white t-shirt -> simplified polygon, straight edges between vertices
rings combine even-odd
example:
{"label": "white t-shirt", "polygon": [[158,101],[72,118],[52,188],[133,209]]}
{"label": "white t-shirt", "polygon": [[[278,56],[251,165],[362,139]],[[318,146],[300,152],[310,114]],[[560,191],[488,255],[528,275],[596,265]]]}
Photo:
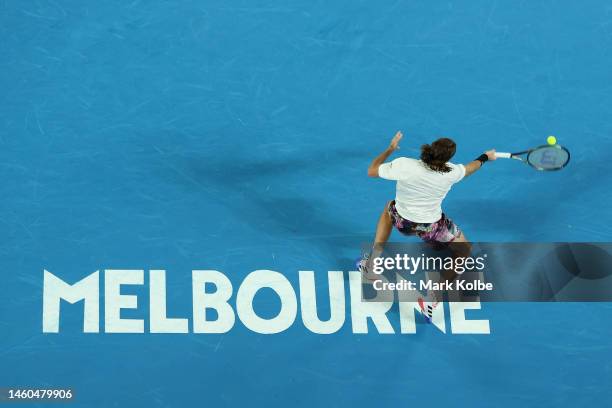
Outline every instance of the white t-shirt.
{"label": "white t-shirt", "polygon": [[379,176],[385,179],[397,181],[396,194],[396,209],[403,218],[418,223],[432,223],[438,221],[442,215],[441,203],[454,183],[460,181],[465,175],[465,166],[447,163],[452,170],[446,173],[436,172],[425,165],[422,161],[410,158],[401,157],[379,166]]}

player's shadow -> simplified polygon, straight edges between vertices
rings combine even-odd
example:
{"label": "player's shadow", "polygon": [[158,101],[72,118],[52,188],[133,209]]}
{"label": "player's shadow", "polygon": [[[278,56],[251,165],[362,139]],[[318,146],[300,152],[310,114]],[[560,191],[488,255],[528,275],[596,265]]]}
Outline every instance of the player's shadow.
{"label": "player's shadow", "polygon": [[360,244],[372,237],[357,234],[353,231],[337,217],[326,213],[321,203],[302,198],[292,197],[263,197],[251,196],[250,210],[258,217],[266,219],[267,234],[273,233],[281,240],[307,241],[311,244],[325,251],[325,255],[335,263],[329,266],[341,270],[353,270],[355,265],[355,259],[349,259],[344,254],[348,252],[355,254],[356,259],[359,255]]}
{"label": "player's shadow", "polygon": [[[347,214],[337,215],[338,210],[332,208],[331,202],[325,202],[308,196],[307,191],[300,191],[298,187],[314,175],[324,173],[333,165],[320,160],[322,153],[312,152],[293,157],[291,155],[271,160],[265,160],[243,157],[220,161],[206,159],[199,157],[190,157],[183,168],[189,175],[207,187],[212,187],[216,194],[208,194],[207,199],[218,201],[239,218],[235,222],[250,224],[255,223],[263,229],[266,235],[275,237],[281,242],[286,241],[307,242],[323,252],[325,256],[334,261],[330,268],[342,270],[354,270],[361,243],[372,239],[369,235],[357,234],[343,218]],[[336,157],[350,157],[354,160],[359,160],[358,154],[364,153],[346,149],[332,154]],[[354,254],[354,258],[350,258],[347,254]]]}

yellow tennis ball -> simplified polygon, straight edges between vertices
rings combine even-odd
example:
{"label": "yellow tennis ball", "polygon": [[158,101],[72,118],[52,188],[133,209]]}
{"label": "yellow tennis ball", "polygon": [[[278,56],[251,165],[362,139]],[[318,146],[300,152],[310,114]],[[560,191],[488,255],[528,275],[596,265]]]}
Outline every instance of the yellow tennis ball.
{"label": "yellow tennis ball", "polygon": [[547,143],[550,145],[554,145],[558,142],[557,141],[555,136],[548,136],[547,139]]}

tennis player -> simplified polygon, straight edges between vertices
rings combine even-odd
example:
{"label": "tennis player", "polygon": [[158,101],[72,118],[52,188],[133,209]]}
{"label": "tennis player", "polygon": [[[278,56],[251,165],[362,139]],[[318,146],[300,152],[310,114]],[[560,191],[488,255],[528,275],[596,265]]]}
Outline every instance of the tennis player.
{"label": "tennis player", "polygon": [[[454,164],[449,161],[455,155],[456,143],[448,138],[441,138],[430,144],[426,144],[421,147],[420,159],[401,157],[389,162],[385,162],[392,153],[399,149],[399,144],[403,136],[402,131],[397,131],[388,148],[373,160],[368,169],[368,176],[396,181],[396,198],[387,203],[379,218],[372,253],[366,254],[359,264],[359,269],[370,279],[378,279],[371,272],[372,260],[381,254],[394,226],[404,235],[416,235],[425,242],[446,245],[453,243],[465,243],[450,248],[456,256],[468,256],[470,247],[468,239],[458,226],[441,209],[442,202],[453,185],[479,170],[488,161],[496,159],[495,150],[489,150],[467,164]],[[435,298],[430,301],[418,299],[422,312],[430,319],[437,302]],[[457,276],[455,275],[446,278],[451,281]]]}

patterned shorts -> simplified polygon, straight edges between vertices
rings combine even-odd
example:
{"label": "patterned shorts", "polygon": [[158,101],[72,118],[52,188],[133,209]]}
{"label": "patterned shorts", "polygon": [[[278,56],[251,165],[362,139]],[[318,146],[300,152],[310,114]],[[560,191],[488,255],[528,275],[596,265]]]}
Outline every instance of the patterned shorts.
{"label": "patterned shorts", "polygon": [[432,223],[416,223],[402,218],[396,210],[395,199],[389,203],[388,212],[392,219],[395,227],[404,235],[416,235],[424,241],[430,243],[449,243],[453,241],[461,235],[461,231],[457,225],[443,214],[439,221]]}

